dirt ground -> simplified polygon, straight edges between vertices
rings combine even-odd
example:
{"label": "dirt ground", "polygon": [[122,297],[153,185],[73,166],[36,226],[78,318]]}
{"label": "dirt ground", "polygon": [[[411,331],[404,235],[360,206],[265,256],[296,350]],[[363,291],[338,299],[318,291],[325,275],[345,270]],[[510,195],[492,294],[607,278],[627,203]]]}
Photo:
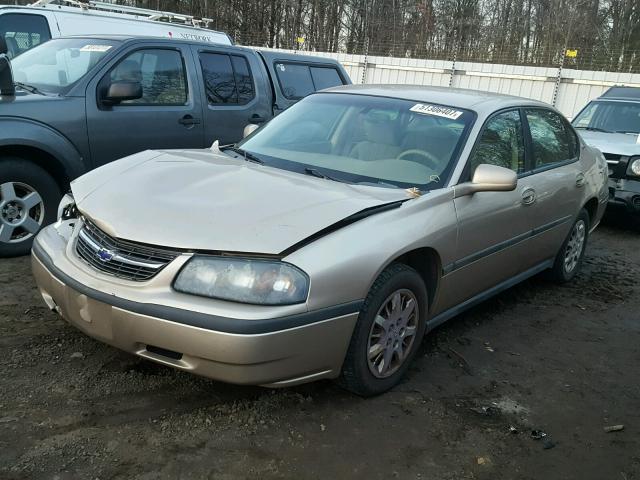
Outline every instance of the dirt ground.
{"label": "dirt ground", "polygon": [[[0,479],[336,479],[349,478],[450,479],[567,479],[640,480],[640,232],[626,229],[623,221],[609,222],[593,234],[582,274],[573,284],[558,287],[537,276],[445,324],[428,336],[406,381],[388,394],[366,400],[350,395],[329,381],[278,391],[225,385],[159,366],[118,351],[84,336],[45,308],[34,287],[27,258],[0,260]],[[604,426],[623,424],[625,430],[605,433]],[[544,430],[546,438],[532,439],[531,430]]]}

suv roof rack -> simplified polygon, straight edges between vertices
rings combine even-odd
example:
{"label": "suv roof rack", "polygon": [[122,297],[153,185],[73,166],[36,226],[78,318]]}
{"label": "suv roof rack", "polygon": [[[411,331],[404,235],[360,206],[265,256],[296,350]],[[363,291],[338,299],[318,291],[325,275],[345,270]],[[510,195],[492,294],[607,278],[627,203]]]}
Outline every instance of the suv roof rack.
{"label": "suv roof rack", "polygon": [[29,5],[33,7],[44,7],[51,4],[60,5],[67,5],[80,8],[83,10],[95,10],[104,12],[124,14],[137,16],[147,20],[156,21],[160,21],[191,26],[199,28],[208,28],[214,19],[199,17],[171,12],[120,5],[104,1],[86,0],[39,0]]}

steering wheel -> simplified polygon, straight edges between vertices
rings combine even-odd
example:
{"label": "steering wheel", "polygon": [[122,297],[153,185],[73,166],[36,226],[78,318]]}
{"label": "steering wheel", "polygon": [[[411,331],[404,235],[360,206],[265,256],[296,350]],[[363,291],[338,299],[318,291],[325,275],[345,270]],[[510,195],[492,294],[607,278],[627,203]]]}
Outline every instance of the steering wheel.
{"label": "steering wheel", "polygon": [[[416,149],[410,149],[401,153],[397,158],[399,159],[403,159],[403,157],[414,154],[416,154],[426,159],[429,167],[431,167],[435,172],[438,168],[439,163],[440,165],[440,160],[432,154],[428,152],[422,150]],[[419,161],[415,163],[420,163]]]}

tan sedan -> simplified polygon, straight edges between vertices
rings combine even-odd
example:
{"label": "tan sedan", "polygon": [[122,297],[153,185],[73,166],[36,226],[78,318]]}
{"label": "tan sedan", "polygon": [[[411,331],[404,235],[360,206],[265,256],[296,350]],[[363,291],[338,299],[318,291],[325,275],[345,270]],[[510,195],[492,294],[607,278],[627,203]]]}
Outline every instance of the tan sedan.
{"label": "tan sedan", "polygon": [[568,122],[548,105],[520,98],[461,90],[398,86],[353,86],[314,93],[235,145],[207,150],[146,151],[96,169],[72,183],[72,193],[61,202],[58,222],[40,232],[33,246],[33,271],[45,302],[75,326],[96,339],[156,362],[228,382],[283,387],[323,378],[339,378],[343,386],[361,395],[379,394],[395,385],[406,371],[425,333],[467,308],[545,269],[559,281],[568,281],[578,273],[589,233],[599,222],[607,202],[606,163],[600,152],[585,145]]}

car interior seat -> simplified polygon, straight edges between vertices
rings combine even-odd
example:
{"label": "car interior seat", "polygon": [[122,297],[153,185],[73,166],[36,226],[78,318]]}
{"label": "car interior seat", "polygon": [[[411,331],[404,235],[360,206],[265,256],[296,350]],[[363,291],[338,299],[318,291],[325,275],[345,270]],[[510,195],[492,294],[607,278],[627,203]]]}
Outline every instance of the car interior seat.
{"label": "car interior seat", "polygon": [[12,37],[5,37],[7,48],[7,52],[9,59],[11,59],[18,55],[20,52],[20,50],[16,40]]}
{"label": "car interior seat", "polygon": [[397,142],[396,133],[393,123],[388,120],[381,118],[376,118],[368,115],[363,118],[361,125],[364,139],[356,143],[352,148],[349,156],[363,160],[369,160],[392,159],[397,157],[401,150]]}

